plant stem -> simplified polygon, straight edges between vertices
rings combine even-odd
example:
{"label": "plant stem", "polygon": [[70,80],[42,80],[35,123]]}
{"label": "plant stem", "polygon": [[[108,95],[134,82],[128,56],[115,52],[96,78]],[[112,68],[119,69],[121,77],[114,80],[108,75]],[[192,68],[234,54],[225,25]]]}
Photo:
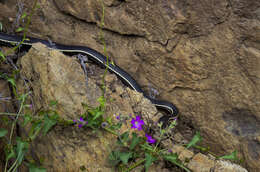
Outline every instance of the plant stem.
{"label": "plant stem", "polygon": [[119,136],[119,134],[109,128],[105,127],[107,128],[104,128],[105,130],[117,136]]}
{"label": "plant stem", "polygon": [[108,55],[107,52],[106,48],[106,44],[103,31],[102,30],[104,26],[104,21],[105,9],[103,0],[99,0],[101,1],[102,9],[101,25],[100,32],[100,40],[102,41],[104,54],[106,58],[106,66],[104,74],[102,77],[102,93],[104,97],[104,95],[106,90],[105,83],[105,77],[108,71],[109,63]]}
{"label": "plant stem", "polygon": [[[17,116],[17,113],[10,113],[4,112],[0,112],[0,115],[13,116]],[[26,114],[20,114],[20,116],[24,116]]]}
{"label": "plant stem", "polygon": [[190,170],[181,164],[177,162],[174,162],[174,164],[182,168],[187,172],[192,172]]}
{"label": "plant stem", "polygon": [[128,168],[127,171],[128,172],[135,168],[141,164],[145,162],[145,159],[143,159],[137,162],[133,165]]}
{"label": "plant stem", "polygon": [[24,41],[25,41],[29,26],[31,22],[31,18],[34,13],[37,6],[37,4],[38,0],[35,0],[33,5],[32,10],[27,19],[27,20],[23,34],[23,38],[21,42],[16,46],[6,53],[6,57],[10,52],[10,51],[14,52],[18,47],[19,49],[20,44],[21,46]]}
{"label": "plant stem", "polygon": [[[33,6],[32,10],[30,14],[27,19],[28,19],[27,21],[23,35],[23,38],[21,42],[16,46],[9,51],[8,50],[7,55],[11,52],[10,51],[14,52],[21,44],[25,41],[27,32],[30,24],[31,22],[31,18],[34,13],[35,10],[37,5],[38,0],[35,0]],[[21,105],[18,113],[15,120],[12,125],[10,136],[9,144],[11,145],[12,141],[12,138],[15,125],[19,117],[23,107],[24,103],[25,100],[23,98],[23,102],[22,100]],[[7,168],[8,161],[6,161],[5,166],[5,172],[6,172]],[[16,91],[15,92],[16,94]]]}

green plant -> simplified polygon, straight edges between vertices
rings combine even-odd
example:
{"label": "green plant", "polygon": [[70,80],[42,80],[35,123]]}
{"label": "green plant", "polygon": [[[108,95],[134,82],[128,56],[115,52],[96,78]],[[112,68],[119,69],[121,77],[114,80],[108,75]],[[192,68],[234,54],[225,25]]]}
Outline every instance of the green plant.
{"label": "green plant", "polygon": [[[31,143],[40,133],[40,132],[45,136],[50,129],[57,123],[59,117],[56,111],[50,110],[44,111],[40,111],[36,118],[32,116],[34,115],[26,114],[21,114],[22,110],[31,106],[25,105],[26,99],[29,94],[28,93],[26,94],[22,94],[19,98],[20,102],[20,106],[19,110],[17,114],[10,114],[0,113],[2,115],[4,115],[15,116],[15,120],[12,122],[11,129],[9,137],[7,137],[8,131],[5,129],[0,129],[0,137],[5,139],[7,141],[7,145],[5,147],[5,158],[6,156],[5,171],[11,172],[15,171],[20,166],[24,159],[27,151],[28,151]],[[15,143],[12,142],[13,138],[14,129],[16,124],[18,124],[23,127],[30,126],[29,136],[22,138],[20,137],[16,137],[15,142]],[[32,168],[37,171],[37,166],[33,165],[33,163],[28,163],[30,164],[27,164],[30,170]],[[8,163],[10,159],[15,159],[15,160],[9,168],[8,167]],[[23,119],[23,123],[19,122],[18,123],[18,118]],[[43,168],[40,169],[43,170]]]}
{"label": "green plant", "polygon": [[[161,139],[164,135],[166,133],[170,130],[175,127],[177,121],[173,121],[166,129],[160,129],[160,136],[157,140],[148,134],[143,135],[139,133],[142,129],[142,126],[145,125],[143,121],[140,116],[136,116],[136,118],[132,118],[131,122],[132,126],[131,128],[134,130],[131,134],[127,131],[122,134],[118,135],[117,146],[116,150],[111,151],[109,158],[109,162],[113,165],[118,167],[122,171],[126,171],[124,172],[130,171],[136,167],[144,164],[145,171],[148,171],[149,167],[151,166],[153,162],[161,160],[165,160],[170,162],[182,168],[186,171],[189,172],[190,170],[184,166],[178,158],[178,154],[174,154],[169,151],[165,149],[160,148],[159,146]],[[159,127],[161,128],[162,124],[160,122]]]}

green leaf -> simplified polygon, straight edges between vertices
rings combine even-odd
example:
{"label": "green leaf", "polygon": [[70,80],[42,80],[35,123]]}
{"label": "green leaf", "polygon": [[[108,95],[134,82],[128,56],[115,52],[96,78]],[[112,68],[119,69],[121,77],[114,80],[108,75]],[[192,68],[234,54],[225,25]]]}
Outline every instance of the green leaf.
{"label": "green leaf", "polygon": [[46,172],[46,169],[42,167],[38,167],[36,164],[30,163],[27,165],[29,168],[29,172]]}
{"label": "green leaf", "polygon": [[156,157],[154,157],[150,154],[149,153],[145,153],[145,162],[144,167],[145,165],[145,171],[148,172],[148,170],[149,168],[156,159]]}
{"label": "green leaf", "polygon": [[114,130],[118,130],[122,127],[122,123],[119,123],[111,125],[110,129]]}
{"label": "green leaf", "polygon": [[16,84],[14,78],[8,78],[7,81],[11,83],[12,86],[16,87]]}
{"label": "green leaf", "polygon": [[96,111],[94,116],[93,119],[94,120],[95,120],[101,116],[103,115],[103,111]]}
{"label": "green leaf", "polygon": [[129,131],[125,132],[119,136],[118,141],[117,139],[117,144],[124,146],[125,146],[125,142],[126,144],[129,140],[129,132],[127,132]]}
{"label": "green leaf", "polygon": [[106,103],[106,98],[105,100],[104,96],[100,96],[97,100],[100,104],[100,107],[103,109],[104,108]]}
{"label": "green leaf", "polygon": [[21,19],[24,19],[27,15],[25,11],[21,17]]}
{"label": "green leaf", "polygon": [[138,137],[136,133],[132,133],[132,138],[130,146],[130,150],[133,150],[138,143],[140,143],[141,139]]}
{"label": "green leaf", "polygon": [[237,151],[232,152],[230,155],[226,155],[219,157],[218,158],[218,159],[222,159],[235,160],[239,160],[239,158],[237,156]]}
{"label": "green leaf", "polygon": [[0,128],[0,138],[5,136],[8,132],[6,129]]}
{"label": "green leaf", "polygon": [[163,157],[164,159],[173,163],[177,163],[178,157],[177,153],[172,154],[174,153],[170,154],[163,155]]}
{"label": "green leaf", "polygon": [[114,61],[111,61],[111,63],[114,67],[115,66]]}
{"label": "green leaf", "polygon": [[34,122],[31,129],[30,128],[29,136],[31,140],[34,140],[40,131],[42,127],[42,121],[36,121],[38,122]]}
{"label": "green leaf", "polygon": [[164,154],[163,157],[165,160],[170,162],[180,167],[186,171],[187,172],[192,172],[190,170],[183,165],[182,164],[178,158],[178,157],[177,153],[172,154],[174,153],[170,154]]}
{"label": "green leaf", "polygon": [[20,27],[16,29],[16,32],[20,32],[24,30],[24,28]]}
{"label": "green leaf", "polygon": [[55,107],[57,105],[58,101],[52,100],[51,100],[49,104],[51,106]]}
{"label": "green leaf", "polygon": [[0,21],[0,31],[2,31],[2,23]]}
{"label": "green leaf", "polygon": [[4,149],[6,157],[6,161],[7,161],[12,158],[16,157],[16,155],[14,151],[13,147],[8,146]]}
{"label": "green leaf", "polygon": [[48,118],[50,117],[46,114],[44,117],[43,130],[43,135],[46,135],[49,130],[57,123],[57,120],[59,116],[55,114],[56,115],[51,116],[51,118]]}
{"label": "green leaf", "polygon": [[109,158],[109,161],[112,166],[116,166],[120,161],[120,157],[119,159],[120,155],[120,152],[118,151],[112,151],[109,155],[108,160]]}
{"label": "green leaf", "polygon": [[15,166],[19,166],[22,162],[24,158],[25,153],[27,152],[29,147],[29,143],[25,141],[22,141],[22,139],[18,137],[17,137],[16,141],[17,143],[16,151],[17,155],[17,165]]}
{"label": "green leaf", "polygon": [[153,146],[148,144],[146,141],[144,144],[140,145],[141,146],[143,150],[147,150],[151,152],[155,151],[154,150]]}
{"label": "green leaf", "polygon": [[120,152],[120,153],[119,157],[121,161],[125,164],[127,164],[129,159],[132,157],[132,152]]}
{"label": "green leaf", "polygon": [[32,119],[31,115],[25,114],[24,116],[24,120],[22,124],[23,127],[27,125],[28,123],[32,121]]}
{"label": "green leaf", "polygon": [[187,149],[197,144],[197,142],[201,141],[202,139],[202,138],[199,132],[195,132],[197,133],[195,135],[186,147]]}
{"label": "green leaf", "polygon": [[26,99],[30,92],[29,92],[25,94],[22,94],[19,98],[19,99],[21,102],[25,102]]}
{"label": "green leaf", "polygon": [[6,60],[5,56],[1,50],[0,52],[0,57],[5,61]]}

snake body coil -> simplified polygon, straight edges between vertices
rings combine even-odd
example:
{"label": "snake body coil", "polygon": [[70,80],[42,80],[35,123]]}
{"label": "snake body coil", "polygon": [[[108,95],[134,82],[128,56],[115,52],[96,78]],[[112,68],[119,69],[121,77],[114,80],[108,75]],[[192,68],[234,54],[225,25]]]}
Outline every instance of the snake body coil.
{"label": "snake body coil", "polygon": [[[45,45],[49,48],[58,50],[62,52],[79,53],[85,54],[89,56],[96,62],[100,64],[105,67],[106,67],[107,64],[106,57],[100,53],[88,47],[84,46],[76,46],[57,44],[55,43],[54,45],[48,41],[36,38],[28,38],[21,44],[24,45],[31,45],[39,42]],[[169,115],[176,116],[178,113],[178,109],[171,103],[167,101],[157,100],[146,95],[144,93],[139,84],[125,71],[119,67],[113,64],[109,63],[108,65],[108,69],[112,72],[114,73],[122,80],[135,91],[140,92],[144,94],[144,97],[148,98],[157,108],[161,108],[166,110],[171,114]],[[11,44],[14,43],[16,44],[21,42],[22,40],[22,36],[18,36],[6,34],[4,33],[0,33],[0,42],[9,43]]]}

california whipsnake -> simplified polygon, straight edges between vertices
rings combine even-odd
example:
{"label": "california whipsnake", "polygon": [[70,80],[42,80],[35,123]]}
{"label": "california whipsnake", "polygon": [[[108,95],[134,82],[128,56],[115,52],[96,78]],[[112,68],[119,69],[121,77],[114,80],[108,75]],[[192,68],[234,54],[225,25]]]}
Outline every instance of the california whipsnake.
{"label": "california whipsnake", "polygon": [[[107,66],[110,71],[114,73],[129,86],[135,91],[143,93],[144,97],[148,98],[157,108],[161,108],[167,110],[170,114],[172,116],[177,116],[178,114],[178,110],[175,105],[167,101],[158,100],[151,97],[147,96],[141,88],[139,84],[125,71],[116,65],[114,64],[108,63],[108,67],[107,65],[107,61],[105,56],[98,52],[88,47],[84,46],[75,46],[58,44],[54,44],[55,46],[49,41],[44,40],[36,38],[28,38],[21,44],[23,45],[27,45],[31,46],[32,44],[40,42],[41,43],[45,45],[49,48],[51,49],[55,49],[62,52],[75,53],[81,53],[90,56],[92,60],[100,64],[105,67]],[[3,33],[0,32],[0,42],[12,44],[17,44],[21,42],[22,40],[22,36],[11,35]]]}

